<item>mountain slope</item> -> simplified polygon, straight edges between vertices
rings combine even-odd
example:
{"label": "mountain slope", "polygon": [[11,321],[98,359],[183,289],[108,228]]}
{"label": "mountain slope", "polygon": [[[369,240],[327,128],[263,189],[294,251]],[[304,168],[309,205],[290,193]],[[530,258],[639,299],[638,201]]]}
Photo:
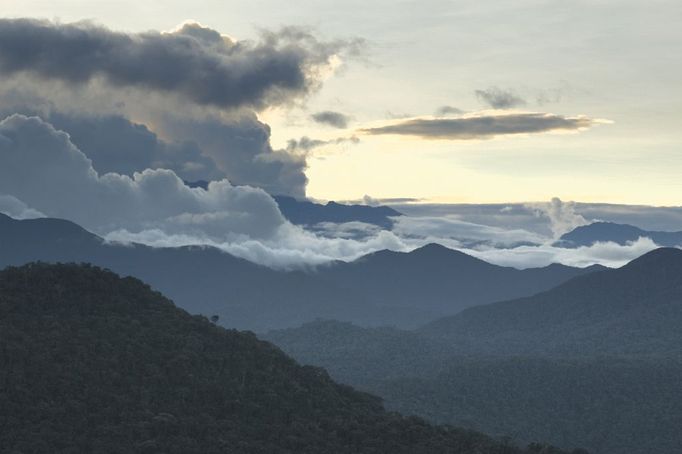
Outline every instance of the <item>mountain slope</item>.
{"label": "mountain slope", "polygon": [[297,328],[270,332],[265,336],[298,361],[326,368],[334,379],[382,397],[390,409],[456,425],[524,440],[543,439],[560,446],[581,445],[596,454],[648,454],[654,452],[682,452],[682,393],[678,384],[682,369],[682,250],[658,249],[616,270],[607,270],[577,277],[552,290],[530,297],[472,308],[414,331],[363,328],[333,321],[320,321]]}
{"label": "mountain slope", "polygon": [[262,335],[262,338],[271,342],[302,363],[315,365],[326,368],[339,381],[361,386],[377,380],[420,376],[428,376],[440,370],[445,362],[453,356],[447,348],[412,331],[402,330],[388,327],[364,328],[349,323],[330,320],[318,320],[298,327],[271,331]]}
{"label": "mountain slope", "polygon": [[[430,244],[408,253],[382,250],[349,263],[338,262],[328,267],[321,267],[317,270],[320,278],[340,288],[348,288],[395,312],[418,304],[433,320],[441,314],[452,314],[468,307],[534,294],[551,288],[573,277],[604,269],[598,265],[583,269],[556,264],[541,268],[520,270],[513,268],[494,265],[463,253],[437,244]],[[416,327],[424,318],[397,325],[401,327]]]}
{"label": "mountain slope", "polygon": [[575,278],[549,291],[528,297],[469,309],[454,316],[435,321],[420,329],[421,334],[447,343],[469,353],[512,354],[632,354],[682,355],[682,334],[679,329],[682,324],[682,249],[661,248],[636,259],[620,269],[603,271]]}
{"label": "mountain slope", "polygon": [[295,326],[321,317],[350,321],[364,325],[394,325],[402,327],[415,327],[470,306],[508,298],[529,295],[549,288],[574,276],[592,271],[555,265],[540,269],[519,270],[495,266],[452,250],[433,245],[406,254],[383,251],[350,263],[339,262],[312,272],[294,271],[278,271],[251,263],[211,247],[153,248],[137,244],[125,245],[110,244],[70,222],[56,219],[15,220],[0,214],[0,268],[39,260],[51,262],[88,262],[111,269],[118,273],[138,277],[170,297],[180,306],[191,312],[220,316],[220,323],[226,326],[258,331]]}
{"label": "mountain slope", "polygon": [[[39,260],[49,262],[88,262],[111,269],[120,274],[135,276],[148,282],[156,289],[170,296],[177,304],[191,312],[219,316],[226,326],[256,330],[305,322],[308,316],[341,315],[335,308],[336,299],[328,297],[328,290],[301,272],[278,272],[235,257],[214,248],[205,247],[153,248],[138,244],[126,245],[110,244],[68,221],[54,219],[14,220],[0,214],[0,266],[17,265]],[[344,310],[352,315],[354,308],[351,302]]]}
{"label": "mountain slope", "polygon": [[635,241],[641,237],[651,238],[658,246],[670,247],[674,247],[682,245],[682,232],[647,231],[631,225],[606,222],[597,222],[587,225],[578,227],[566,234],[562,235],[557,245],[563,247],[569,247],[573,248],[583,246],[590,246],[598,242],[613,242],[623,245]]}
{"label": "mountain slope", "polygon": [[332,382],[322,369],[299,366],[274,347],[250,334],[224,330],[202,317],[189,315],[139,281],[88,266],[36,264],[0,271],[0,404],[0,446],[8,452],[43,453],[89,452],[242,453],[270,452],[333,453],[442,453],[522,453],[476,433],[428,425],[422,421],[384,412],[378,399]]}
{"label": "mountain slope", "polygon": [[682,362],[672,357],[650,357],[644,358],[595,356],[586,350],[573,358],[463,355],[410,331],[359,327],[332,321],[319,321],[294,329],[273,331],[264,336],[301,363],[324,367],[335,380],[383,397],[387,408],[406,414],[415,414],[435,422],[461,426],[523,441],[542,439],[559,446],[583,446],[595,454],[648,454],[654,452],[678,452],[682,446],[682,435],[679,430],[682,419],[682,394],[679,388],[679,377],[682,373]]}

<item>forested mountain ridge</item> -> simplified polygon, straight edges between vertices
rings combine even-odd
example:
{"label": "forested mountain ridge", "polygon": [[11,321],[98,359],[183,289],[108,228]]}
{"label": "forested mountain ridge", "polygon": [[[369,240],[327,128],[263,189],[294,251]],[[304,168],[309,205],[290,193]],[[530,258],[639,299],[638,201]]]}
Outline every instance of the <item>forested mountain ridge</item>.
{"label": "forested mountain ridge", "polygon": [[[433,316],[447,312],[458,312],[465,308],[537,293],[554,287],[573,277],[606,269],[597,265],[586,268],[576,268],[555,264],[540,268],[518,269],[495,265],[456,250],[432,243],[407,253],[384,250],[369,254],[349,263],[339,262],[318,269],[317,274],[325,281],[342,288],[352,288],[354,292],[396,311],[418,303],[419,307]],[[411,323],[396,324],[402,328],[414,328],[424,319],[413,319]],[[381,324],[390,325],[390,320],[386,320]]]}
{"label": "forested mountain ridge", "polygon": [[430,425],[417,418],[406,418],[384,411],[379,399],[333,382],[322,369],[300,366],[276,348],[251,334],[220,328],[203,317],[188,314],[135,278],[123,278],[92,266],[33,264],[0,272],[0,414],[0,444],[4,452],[29,454],[86,452],[109,453],[349,453],[475,453],[488,454],[557,453],[561,451],[534,445],[526,451],[469,431]]}
{"label": "forested mountain ridge", "polygon": [[[0,213],[0,266],[19,265],[33,261],[60,262],[85,262],[108,268],[122,275],[131,275],[141,279],[171,298],[181,307],[192,313],[217,314],[224,326],[263,332],[271,329],[291,327],[320,318],[343,320],[366,326],[390,324],[401,327],[415,327],[446,315],[455,314],[463,308],[513,297],[527,296],[552,287],[574,276],[592,272],[596,267],[584,269],[555,265],[543,268],[520,270],[492,265],[457,251],[432,244],[409,253],[383,251],[368,255],[350,263],[338,262],[309,271],[279,271],[249,262],[212,247],[155,248],[138,244],[122,244],[108,243],[71,222],[57,219],[15,220]],[[493,279],[497,285],[488,285]]]}
{"label": "forested mountain ridge", "polygon": [[423,335],[441,341],[468,353],[509,354],[614,355],[682,355],[682,335],[679,329],[682,324],[682,250],[671,248],[660,248],[644,255],[620,268],[577,277],[553,289],[532,296],[468,309],[456,315],[432,322],[418,330]]}
{"label": "forested mountain ridge", "polygon": [[650,252],[619,269],[602,271],[575,278],[551,290],[530,297],[475,307],[411,331],[383,328],[364,328],[334,321],[319,321],[291,329],[273,331],[264,336],[302,363],[325,367],[334,379],[383,397],[390,409],[427,418],[433,422],[448,423],[524,440],[542,439],[561,446],[583,446],[596,454],[649,454],[653,452],[682,452],[682,396],[679,391],[679,378],[682,374],[682,250],[663,248]]}

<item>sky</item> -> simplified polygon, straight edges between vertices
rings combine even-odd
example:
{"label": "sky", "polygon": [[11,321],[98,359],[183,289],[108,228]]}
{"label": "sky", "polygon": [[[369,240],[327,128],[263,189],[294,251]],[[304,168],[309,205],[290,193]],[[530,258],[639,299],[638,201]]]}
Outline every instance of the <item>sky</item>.
{"label": "sky", "polygon": [[[558,262],[583,267],[597,262],[616,267],[658,246],[647,237],[622,246],[611,242],[572,250],[556,246],[556,240],[571,229],[597,221],[623,222],[654,230],[682,230],[682,139],[680,128],[682,59],[680,55],[682,3],[670,1],[377,1],[371,2],[161,1],[0,0],[0,211],[15,218],[54,217],[68,219],[112,242],[139,242],[155,246],[211,245],[260,264],[284,269],[319,265],[334,260],[351,260],[380,249],[407,251],[434,241],[499,264],[522,268]],[[320,201],[390,204],[403,213],[389,230],[358,222],[297,226],[285,219],[273,195]]]}
{"label": "sky", "polygon": [[[677,206],[682,195],[680,129],[682,61],[680,57],[682,3],[674,1],[406,1],[345,2],[309,1],[290,3],[263,1],[70,1],[1,0],[1,16],[56,19],[64,23],[88,19],[114,30],[135,33],[150,30],[169,31],[190,19],[239,40],[257,40],[262,30],[277,30],[285,26],[303,26],[321,40],[358,40],[358,50],[340,57],[317,82],[317,87],[286,103],[263,106],[255,113],[271,129],[271,144],[276,150],[304,136],[320,141],[333,141],[309,151],[306,157],[307,195],[320,200],[358,199],[367,194],[376,198],[411,197],[430,201],[478,203],[539,201],[559,197],[565,200]],[[530,112],[591,119],[583,128],[472,137],[368,133],[373,127],[398,124],[402,119],[508,114],[512,112]],[[343,125],[315,121],[313,116],[322,111],[343,114]],[[490,105],[490,94],[507,95],[509,105]],[[445,106],[452,108],[445,114],[437,114]]]}

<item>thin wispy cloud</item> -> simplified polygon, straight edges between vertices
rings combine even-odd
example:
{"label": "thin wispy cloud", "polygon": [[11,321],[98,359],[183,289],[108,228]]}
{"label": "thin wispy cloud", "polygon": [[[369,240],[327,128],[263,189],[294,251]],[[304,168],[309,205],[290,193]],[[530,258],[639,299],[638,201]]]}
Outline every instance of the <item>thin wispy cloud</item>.
{"label": "thin wispy cloud", "polygon": [[456,107],[448,105],[445,105],[438,108],[435,113],[436,116],[444,116],[457,115],[465,113],[465,111]]}
{"label": "thin wispy cloud", "polygon": [[371,135],[400,135],[418,137],[424,139],[457,140],[470,140],[522,134],[534,134],[550,132],[573,132],[583,130],[605,121],[582,116],[565,116],[548,113],[518,112],[501,114],[493,112],[485,112],[454,118],[444,118],[428,117],[414,118],[392,122],[379,126],[362,129],[361,132]]}
{"label": "thin wispy cloud", "polygon": [[512,91],[507,89],[502,89],[498,87],[492,87],[485,89],[479,89],[474,92],[479,101],[488,106],[494,109],[508,109],[523,106],[527,104],[525,100]]}

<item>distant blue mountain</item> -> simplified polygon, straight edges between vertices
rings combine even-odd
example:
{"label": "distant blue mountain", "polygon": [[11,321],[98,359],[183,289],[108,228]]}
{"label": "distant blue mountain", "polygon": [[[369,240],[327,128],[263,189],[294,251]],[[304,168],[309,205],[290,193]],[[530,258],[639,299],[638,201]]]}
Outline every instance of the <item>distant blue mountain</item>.
{"label": "distant blue mountain", "polygon": [[[391,208],[383,206],[351,205],[341,204],[331,201],[325,204],[320,204],[305,200],[299,200],[293,197],[281,195],[273,196],[285,218],[294,224],[309,226],[325,222],[337,223],[360,222],[373,225],[390,230],[394,222],[390,217],[401,216],[401,213]],[[184,183],[191,187],[200,187],[207,190],[209,182],[202,180]]]}
{"label": "distant blue mountain", "polygon": [[629,242],[635,241],[641,237],[646,237],[652,239],[658,246],[673,247],[682,245],[682,231],[675,232],[647,231],[631,225],[606,222],[597,222],[585,226],[581,226],[563,235],[557,243],[558,246],[570,248],[574,248],[582,246],[590,246],[595,243],[611,241],[623,245]]}
{"label": "distant blue mountain", "polygon": [[521,270],[493,265],[457,251],[433,244],[409,253],[382,251],[365,256],[352,263],[338,262],[306,271],[279,271],[260,266],[210,247],[153,248],[139,244],[122,245],[108,242],[71,222],[57,219],[15,220],[0,213],[0,268],[10,265],[22,265],[31,261],[91,263],[121,274],[138,277],[170,297],[181,307],[193,313],[217,315],[225,326],[261,331],[294,326],[320,318],[344,320],[367,326],[388,325],[415,327],[475,305],[530,295],[549,289],[576,276],[596,271],[599,267],[583,269],[557,265],[542,268]]}
{"label": "distant blue mountain", "polygon": [[325,204],[319,204],[308,201],[303,201],[287,196],[274,196],[283,215],[291,222],[298,225],[314,225],[323,222],[343,223],[350,222],[361,222],[378,226],[385,229],[392,229],[394,221],[390,217],[401,216],[401,213],[389,207],[381,206],[351,205],[340,204],[332,201]]}

